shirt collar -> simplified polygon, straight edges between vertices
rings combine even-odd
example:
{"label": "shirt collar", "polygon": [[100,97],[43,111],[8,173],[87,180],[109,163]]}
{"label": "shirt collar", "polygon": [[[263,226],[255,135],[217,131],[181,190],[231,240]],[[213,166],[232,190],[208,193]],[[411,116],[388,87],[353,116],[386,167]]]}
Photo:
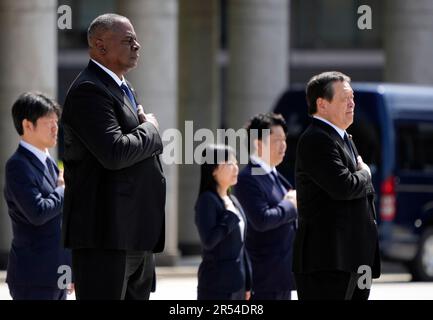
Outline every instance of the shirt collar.
{"label": "shirt collar", "polygon": [[329,121],[319,116],[313,115],[314,118],[324,122],[328,124],[329,125],[334,128],[344,141],[344,136],[346,133],[346,131],[338,127]]}
{"label": "shirt collar", "polygon": [[123,84],[124,82],[126,86],[126,83],[124,78],[123,75],[121,80],[113,71],[112,71],[98,62],[93,59],[90,60],[92,61],[96,64],[102,69],[109,75],[113,78],[113,80],[117,83],[119,87]]}
{"label": "shirt collar", "polygon": [[20,143],[20,145],[29,151],[37,157],[44,166],[46,166],[46,160],[49,156],[50,157],[48,150],[45,151],[47,152],[44,152],[31,144],[28,143],[22,140],[18,143]]}
{"label": "shirt collar", "polygon": [[272,172],[278,173],[277,172],[275,167],[272,167],[268,165],[268,164],[256,155],[251,155],[250,158],[252,162],[261,166],[264,171],[268,174],[269,174]]}

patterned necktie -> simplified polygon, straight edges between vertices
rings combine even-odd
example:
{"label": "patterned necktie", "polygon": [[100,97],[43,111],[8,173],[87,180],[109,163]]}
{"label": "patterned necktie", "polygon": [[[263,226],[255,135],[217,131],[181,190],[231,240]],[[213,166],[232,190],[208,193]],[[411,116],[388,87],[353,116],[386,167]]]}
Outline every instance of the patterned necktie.
{"label": "patterned necktie", "polygon": [[124,83],[122,83],[120,87],[122,87],[121,88],[127,96],[131,103],[134,108],[135,111],[137,111],[137,105],[136,105],[134,97],[132,92],[128,86]]}
{"label": "patterned necktie", "polygon": [[46,160],[46,164],[51,177],[52,177],[52,179],[55,183],[57,180],[57,175],[54,167],[54,163],[51,161],[49,157],[47,157]]}
{"label": "patterned necktie", "polygon": [[273,171],[270,172],[273,178],[273,179],[275,182],[279,187],[283,194],[284,196],[287,192],[287,190],[282,183],[279,177],[278,178],[278,173],[277,173]]}
{"label": "patterned necktie", "polygon": [[349,153],[353,162],[356,164],[357,164],[356,157],[355,159],[355,154],[353,150],[353,148],[349,140],[347,133],[345,133],[344,136],[344,140],[347,150]]}

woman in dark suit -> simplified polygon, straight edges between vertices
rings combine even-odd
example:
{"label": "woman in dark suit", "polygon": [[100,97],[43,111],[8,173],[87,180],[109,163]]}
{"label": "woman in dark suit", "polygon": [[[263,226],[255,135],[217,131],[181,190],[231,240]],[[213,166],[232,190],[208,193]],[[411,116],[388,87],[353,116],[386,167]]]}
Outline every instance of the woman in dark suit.
{"label": "woman in dark suit", "polygon": [[198,300],[240,300],[249,299],[250,281],[251,275],[249,259],[245,250],[244,240],[246,221],[242,208],[237,199],[229,193],[229,188],[237,183],[238,169],[237,162],[233,151],[230,147],[222,145],[212,145],[207,147],[203,153],[203,161],[201,167],[201,178],[199,195],[195,207],[195,221],[200,237],[203,250],[201,263],[198,272]]}

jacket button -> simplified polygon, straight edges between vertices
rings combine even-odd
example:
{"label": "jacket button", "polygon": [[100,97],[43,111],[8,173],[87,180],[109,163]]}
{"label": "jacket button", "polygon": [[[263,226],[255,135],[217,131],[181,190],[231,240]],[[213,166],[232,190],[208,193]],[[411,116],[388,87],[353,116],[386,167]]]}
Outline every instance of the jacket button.
{"label": "jacket button", "polygon": [[165,183],[165,178],[162,178],[161,181],[163,183]]}

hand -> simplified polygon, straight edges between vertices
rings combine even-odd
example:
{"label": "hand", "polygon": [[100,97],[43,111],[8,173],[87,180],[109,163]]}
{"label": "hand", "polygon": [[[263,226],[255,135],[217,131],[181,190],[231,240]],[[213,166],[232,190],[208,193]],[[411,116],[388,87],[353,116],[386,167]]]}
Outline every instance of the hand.
{"label": "hand", "polygon": [[251,296],[251,290],[250,292],[249,290],[245,292],[245,300],[250,300]]}
{"label": "hand", "polygon": [[146,121],[146,117],[142,105],[138,105],[137,108],[137,113],[139,120],[140,124],[145,122]]}
{"label": "hand", "polygon": [[65,183],[63,175],[64,171],[61,169],[59,169],[59,172],[57,182],[57,186],[60,187],[65,186]]}
{"label": "hand", "polygon": [[371,177],[371,171],[367,164],[364,163],[361,156],[358,156],[357,159],[358,164],[357,169],[359,170],[363,170],[363,169],[367,171],[368,172],[370,177]]}
{"label": "hand", "polygon": [[295,207],[296,208],[297,208],[296,191],[297,190],[292,189],[288,191],[284,198],[285,199],[290,201]]}
{"label": "hand", "polygon": [[145,114],[146,121],[150,122],[151,123],[159,130],[159,124],[155,116],[151,113],[146,113],[148,114]]}
{"label": "hand", "polygon": [[144,113],[144,109],[143,109],[142,105],[138,105],[137,108],[137,113],[140,123],[143,123],[147,121],[151,123],[159,130],[159,124],[154,114],[150,113]]}

